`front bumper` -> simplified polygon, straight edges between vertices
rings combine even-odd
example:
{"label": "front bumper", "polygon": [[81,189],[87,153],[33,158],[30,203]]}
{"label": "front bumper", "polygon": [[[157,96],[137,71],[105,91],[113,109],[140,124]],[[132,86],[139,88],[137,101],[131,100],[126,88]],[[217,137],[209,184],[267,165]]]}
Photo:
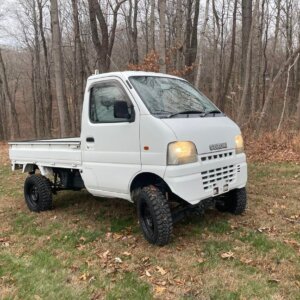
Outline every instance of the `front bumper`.
{"label": "front bumper", "polygon": [[212,153],[199,156],[198,162],[179,166],[167,166],[164,178],[165,181],[169,186],[173,193],[193,205],[198,204],[201,200],[222,194],[234,189],[245,187],[247,180],[247,168],[246,157],[244,153],[236,155],[232,149],[231,151]]}

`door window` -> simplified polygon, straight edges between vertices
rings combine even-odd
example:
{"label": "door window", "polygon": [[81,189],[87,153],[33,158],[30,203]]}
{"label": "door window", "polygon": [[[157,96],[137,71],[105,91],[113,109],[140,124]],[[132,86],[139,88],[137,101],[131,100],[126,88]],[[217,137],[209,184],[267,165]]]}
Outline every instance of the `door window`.
{"label": "door window", "polygon": [[125,91],[120,84],[116,81],[111,81],[109,82],[105,82],[98,84],[91,89],[90,96],[90,118],[91,122],[96,123],[107,123],[124,122],[128,122],[128,119],[116,118],[114,116],[114,103],[117,101],[127,101],[130,115],[132,112],[132,106],[128,96]]}

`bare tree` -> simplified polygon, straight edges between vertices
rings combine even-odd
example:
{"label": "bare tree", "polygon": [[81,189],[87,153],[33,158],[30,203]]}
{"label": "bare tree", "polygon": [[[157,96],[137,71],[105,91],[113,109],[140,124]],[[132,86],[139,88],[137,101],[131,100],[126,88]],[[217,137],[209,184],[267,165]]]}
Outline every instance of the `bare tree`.
{"label": "bare tree", "polygon": [[[109,71],[111,60],[112,51],[115,39],[116,30],[118,17],[118,12],[121,5],[127,0],[122,0],[116,4],[112,11],[113,18],[110,33],[109,30],[108,25],[104,15],[101,7],[97,0],[88,0],[89,6],[89,12],[90,22],[92,37],[93,44],[97,54],[98,66],[101,72],[105,72]],[[100,28],[101,34],[101,42],[99,37],[97,21],[98,20]]]}
{"label": "bare tree", "polygon": [[300,91],[299,89],[298,100],[296,114],[296,126],[299,131],[300,131]]}
{"label": "bare tree", "polygon": [[165,73],[166,73],[166,15],[165,17],[166,11],[166,0],[162,0],[158,2],[159,19],[160,23],[159,43],[159,60],[160,72]]}
{"label": "bare tree", "polygon": [[236,34],[236,29],[237,9],[237,0],[235,0],[234,3],[233,15],[232,28],[232,32],[231,49],[229,63],[226,77],[225,79],[225,83],[224,87],[223,92],[220,99],[220,107],[223,111],[225,108],[225,106],[226,96],[228,92],[230,79],[231,79],[232,71],[234,63],[235,52]]}
{"label": "bare tree", "polygon": [[45,131],[45,135],[50,137],[52,135],[51,131],[52,125],[52,112],[53,102],[52,87],[51,80],[50,67],[48,51],[46,39],[44,30],[43,17],[43,9],[42,0],[37,0],[39,15],[39,30],[42,42],[43,53],[44,57],[44,62],[45,66],[44,71],[46,84],[45,85],[45,103],[44,107]]}
{"label": "bare tree", "polygon": [[2,86],[5,99],[7,100],[9,105],[11,117],[11,122],[10,126],[12,130],[11,137],[14,138],[18,138],[20,135],[20,131],[18,118],[16,109],[15,104],[11,95],[8,83],[6,70],[2,55],[2,51],[0,47],[0,86]]}
{"label": "bare tree", "polygon": [[175,24],[176,32],[175,41],[176,53],[176,70],[181,70],[183,66],[183,11],[182,0],[177,0],[176,7],[176,21],[175,19],[176,25]]}
{"label": "bare tree", "polygon": [[200,82],[202,67],[203,60],[204,44],[204,39],[206,31],[207,25],[209,19],[208,15],[209,9],[209,0],[206,0],[205,11],[204,22],[200,35],[198,46],[197,57],[196,61],[197,65],[197,68],[195,80],[195,86],[198,87]]}
{"label": "bare tree", "polygon": [[137,18],[138,12],[138,6],[139,0],[129,0],[129,8],[128,15],[125,16],[126,26],[128,39],[129,47],[129,63],[137,65],[139,63],[138,44],[137,38],[138,38]]}
{"label": "bare tree", "polygon": [[58,9],[57,0],[51,0],[51,13],[52,35],[52,42],[54,63],[54,67],[56,88],[56,94],[59,112],[60,128],[61,136],[69,136],[71,133],[71,127],[70,116],[68,108],[68,105],[65,93],[64,68],[62,49],[61,35],[59,19],[58,14]]}
{"label": "bare tree", "polygon": [[[254,30],[254,22],[252,22],[251,25],[249,34],[246,60],[245,73],[244,79],[243,92],[241,102],[239,109],[238,120],[239,124],[244,125],[245,125],[246,121],[248,121],[249,117],[246,118],[246,120],[243,120],[246,114],[246,112],[250,113],[250,107],[252,106],[249,106],[250,93],[251,71],[251,62],[252,42]],[[254,12],[254,18],[255,20],[258,12],[260,0],[256,0]]]}
{"label": "bare tree", "polygon": [[149,0],[151,1],[150,12],[150,45],[149,50],[151,51],[155,51],[155,0]]}
{"label": "bare tree", "polygon": [[73,55],[74,59],[73,66],[73,72],[75,76],[75,80],[73,90],[73,99],[75,106],[75,129],[78,134],[80,132],[81,118],[82,105],[84,94],[84,89],[85,79],[86,75],[84,70],[83,53],[82,44],[80,34],[80,29],[78,11],[78,5],[77,0],[71,0],[72,2],[73,25],[74,43]]}

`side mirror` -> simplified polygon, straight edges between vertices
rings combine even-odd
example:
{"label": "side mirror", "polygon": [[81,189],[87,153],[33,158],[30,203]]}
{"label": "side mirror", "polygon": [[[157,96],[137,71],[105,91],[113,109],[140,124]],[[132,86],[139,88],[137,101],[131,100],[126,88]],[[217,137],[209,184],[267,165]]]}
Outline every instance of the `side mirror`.
{"label": "side mirror", "polygon": [[128,103],[125,101],[121,100],[119,101],[115,101],[114,104],[114,117],[117,118],[128,119],[129,121],[133,118],[132,117],[129,111],[128,107]]}

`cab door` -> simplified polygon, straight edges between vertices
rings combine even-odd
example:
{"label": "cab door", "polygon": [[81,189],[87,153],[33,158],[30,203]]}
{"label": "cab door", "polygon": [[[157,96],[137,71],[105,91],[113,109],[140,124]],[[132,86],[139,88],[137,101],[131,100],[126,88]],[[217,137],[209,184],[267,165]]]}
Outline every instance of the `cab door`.
{"label": "cab door", "polygon": [[[81,136],[82,142],[82,176],[86,187],[93,195],[118,197],[130,199],[129,190],[129,184],[133,176],[141,170],[140,146],[139,133],[139,110],[128,90],[126,85],[119,78],[111,78],[95,82],[89,87],[86,96],[83,113],[85,116],[85,120],[82,125],[82,132]],[[117,118],[113,107],[117,101],[126,101],[130,114],[130,118]]]}

